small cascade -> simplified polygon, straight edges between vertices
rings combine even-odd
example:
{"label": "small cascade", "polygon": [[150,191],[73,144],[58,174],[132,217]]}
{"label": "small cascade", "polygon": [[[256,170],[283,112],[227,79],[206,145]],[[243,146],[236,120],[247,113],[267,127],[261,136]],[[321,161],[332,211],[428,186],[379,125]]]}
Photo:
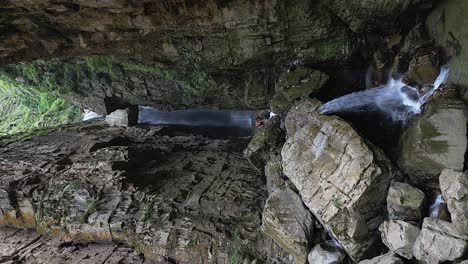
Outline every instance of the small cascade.
{"label": "small cascade", "polygon": [[448,79],[449,70],[446,66],[442,67],[439,75],[432,86],[422,88],[419,90],[413,87],[406,85],[401,79],[390,79],[387,84],[374,88],[349,94],[333,100],[323,105],[320,109],[321,114],[327,114],[361,112],[381,112],[385,113],[395,122],[407,120],[409,116],[420,113],[422,107],[430,98]]}
{"label": "small cascade", "polygon": [[441,205],[446,203],[443,197],[442,198],[442,194],[439,193],[434,200],[430,207],[430,217],[433,218],[438,218],[439,216],[440,211],[440,207]]}
{"label": "small cascade", "polygon": [[98,118],[101,118],[102,116],[103,115],[98,115],[98,114],[90,110],[86,109],[84,109],[84,112],[82,121],[86,121]]}

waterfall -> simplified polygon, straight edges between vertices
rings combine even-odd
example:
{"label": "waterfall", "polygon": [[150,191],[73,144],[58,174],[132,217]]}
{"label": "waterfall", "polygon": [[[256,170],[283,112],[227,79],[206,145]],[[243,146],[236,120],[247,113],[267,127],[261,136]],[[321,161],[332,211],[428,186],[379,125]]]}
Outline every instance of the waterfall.
{"label": "waterfall", "polygon": [[441,194],[438,194],[435,199],[433,203],[430,207],[430,217],[435,218],[437,218],[439,213],[439,208],[440,204],[445,203],[446,203]]}
{"label": "waterfall", "polygon": [[99,115],[96,113],[90,110],[86,109],[84,109],[84,112],[82,121],[85,121],[98,118],[102,117],[103,116]]}
{"label": "waterfall", "polygon": [[405,84],[401,78],[397,79],[391,79],[384,85],[374,88],[349,94],[333,100],[321,106],[319,111],[323,114],[329,114],[349,112],[376,112],[378,111],[386,113],[394,121],[405,121],[410,115],[419,114],[421,110],[422,105],[424,105],[434,93],[437,90],[447,81],[449,71],[448,67],[443,66],[439,75],[431,87],[425,87],[420,90]]}

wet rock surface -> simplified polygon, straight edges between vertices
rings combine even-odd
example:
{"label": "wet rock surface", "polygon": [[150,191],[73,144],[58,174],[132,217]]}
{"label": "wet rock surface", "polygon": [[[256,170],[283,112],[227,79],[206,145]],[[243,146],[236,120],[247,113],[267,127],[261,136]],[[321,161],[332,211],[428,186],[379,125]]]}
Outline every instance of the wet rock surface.
{"label": "wet rock surface", "polygon": [[340,248],[334,247],[327,245],[322,244],[318,244],[311,250],[308,256],[308,263],[325,264],[339,264],[346,263],[346,256],[344,252]]}
{"label": "wet rock surface", "polygon": [[337,117],[321,115],[314,111],[322,104],[312,99],[300,101],[293,106],[286,117],[287,139],[282,151],[282,156],[284,173],[293,182],[306,205],[332,236],[336,238],[353,260],[360,260],[370,253],[373,246],[379,241],[377,229],[383,219],[382,207],[385,201],[387,190],[395,172],[392,165],[382,152],[359,136],[348,123]]}
{"label": "wet rock surface", "polygon": [[407,174],[414,183],[429,188],[439,189],[438,178],[440,173],[443,169],[448,168],[459,171],[463,170],[467,145],[467,131],[468,109],[464,102],[451,96],[436,98],[429,102],[422,114],[414,119],[409,127],[404,133],[400,141],[401,150],[398,162],[399,166],[403,173]]}
{"label": "wet rock surface", "polygon": [[46,136],[36,137],[24,142],[14,143],[2,148],[0,153],[1,191],[1,226],[36,228],[41,233],[76,240],[128,243],[148,258],[159,262],[170,261],[180,263],[229,263],[230,259],[242,261],[280,261],[289,259],[288,254],[260,232],[262,206],[268,196],[262,179],[241,153],[247,142],[232,140],[211,140],[198,136],[166,136],[159,127],[143,128],[123,128],[109,127],[102,122],[92,122],[63,128]]}

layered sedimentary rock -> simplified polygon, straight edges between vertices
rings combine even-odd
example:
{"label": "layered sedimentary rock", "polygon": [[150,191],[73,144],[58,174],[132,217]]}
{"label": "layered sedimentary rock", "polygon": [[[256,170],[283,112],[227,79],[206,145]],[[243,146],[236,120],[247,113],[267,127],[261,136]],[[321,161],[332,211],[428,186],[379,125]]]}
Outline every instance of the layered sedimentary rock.
{"label": "layered sedimentary rock", "polygon": [[401,259],[393,253],[391,252],[384,255],[379,256],[368,260],[365,260],[358,263],[360,264],[402,264],[404,263],[402,259]]}
{"label": "layered sedimentary rock", "polygon": [[163,262],[167,261],[181,263],[228,263],[234,261],[275,261],[286,260],[290,257],[260,231],[262,208],[267,196],[264,181],[241,153],[247,142],[240,140],[212,140],[198,136],[168,136],[165,128],[126,128],[108,127],[102,122],[93,122],[63,128],[48,135],[8,145],[0,150],[0,172],[2,179],[0,186],[0,225],[21,228],[33,228],[42,233],[76,240],[115,241],[129,244],[148,258]]}
{"label": "layered sedimentary rock", "polygon": [[295,263],[300,264],[306,263],[314,230],[314,220],[311,214],[303,204],[300,196],[290,189],[286,189],[276,191],[270,194],[266,202],[262,217],[262,231],[278,243],[285,250],[295,257]]}
{"label": "layered sedimentary rock", "polygon": [[0,11],[3,15],[1,23],[4,33],[0,42],[2,62],[7,63],[13,61],[81,54],[136,54],[160,61],[178,61],[187,53],[191,53],[213,63],[232,64],[250,60],[257,60],[266,54],[273,55],[281,53],[290,48],[298,48],[290,51],[299,54],[308,59],[318,56],[327,56],[320,50],[333,52],[330,48],[322,45],[321,40],[328,38],[343,39],[326,43],[335,47],[346,49],[342,40],[346,38],[348,27],[356,31],[368,30],[383,26],[381,19],[387,19],[393,26],[394,19],[407,10],[428,7],[424,4],[434,1],[389,1],[367,2],[349,0],[319,1],[312,3],[304,0],[284,1],[251,1],[247,2],[231,1],[175,1],[171,2],[151,1],[86,1],[76,0],[56,3],[38,0],[10,0],[1,2]]}
{"label": "layered sedimentary rock", "polygon": [[350,124],[335,116],[326,116],[318,114],[317,110],[321,103],[312,99],[306,99],[294,104],[286,117],[287,139],[282,151],[283,169],[286,176],[293,182],[306,205],[332,236],[336,238],[353,260],[359,260],[369,254],[375,253],[372,247],[380,241],[377,230],[383,219],[383,212],[382,208],[390,182],[393,178],[395,173],[391,163],[380,150],[360,137]]}
{"label": "layered sedimentary rock", "polygon": [[326,74],[317,70],[302,68],[298,68],[291,71],[284,72],[279,78],[278,83],[275,88],[275,95],[274,95],[270,105],[273,112],[279,114],[286,112],[297,99],[308,96],[313,93],[317,93],[320,88],[326,83],[329,78]]}
{"label": "layered sedimentary rock", "polygon": [[[0,228],[0,263],[17,263],[40,264],[47,263],[51,264],[74,263],[104,264],[115,263],[131,263],[138,264],[151,263],[151,261],[147,260],[136,252],[132,247],[122,245],[112,244],[84,243],[75,243],[66,240],[44,236],[36,233],[30,230],[20,230],[9,228]],[[170,262],[159,262],[165,264]]]}
{"label": "layered sedimentary rock", "polygon": [[381,225],[379,229],[382,234],[382,240],[385,245],[392,251],[405,258],[411,260],[413,256],[413,246],[420,231],[418,227],[400,220],[389,220],[391,221],[386,221]]}
{"label": "layered sedimentary rock", "polygon": [[387,200],[387,210],[389,214],[389,218],[395,220],[414,221],[416,222],[422,219],[425,199],[425,194],[420,190],[408,184],[399,182],[393,182],[390,186],[388,193]]}
{"label": "layered sedimentary rock", "polygon": [[[263,109],[268,107],[275,91],[277,76],[291,66],[347,61],[368,42],[372,42],[381,37],[369,37],[368,32],[375,29],[393,31],[395,17],[414,18],[433,1],[397,1],[361,2],[353,0],[323,0],[310,2],[306,0],[202,1],[88,1],[76,0],[57,2],[37,0],[7,0],[0,3],[0,65],[56,58],[60,60],[22,64],[10,77],[18,81],[67,92],[67,97],[76,104],[100,114],[109,113],[116,109],[103,107],[114,99],[122,103],[149,105],[159,109],[212,108],[239,109]],[[402,23],[396,27],[406,27],[413,23]],[[381,23],[382,19],[389,19],[390,23]],[[87,56],[83,59],[76,57]]]}
{"label": "layered sedimentary rock", "polygon": [[461,258],[465,253],[468,248],[468,237],[459,233],[452,223],[432,218],[425,218],[423,224],[421,231],[415,242],[413,249],[413,253],[415,258],[426,263],[435,264],[447,261],[452,261]]}
{"label": "layered sedimentary rock", "polygon": [[453,223],[460,233],[464,234],[468,234],[468,199],[467,195],[468,187],[468,175],[465,173],[457,172],[449,169],[445,169],[441,174],[439,179],[440,183],[440,187],[444,198],[447,203],[448,210],[450,211],[451,219]]}

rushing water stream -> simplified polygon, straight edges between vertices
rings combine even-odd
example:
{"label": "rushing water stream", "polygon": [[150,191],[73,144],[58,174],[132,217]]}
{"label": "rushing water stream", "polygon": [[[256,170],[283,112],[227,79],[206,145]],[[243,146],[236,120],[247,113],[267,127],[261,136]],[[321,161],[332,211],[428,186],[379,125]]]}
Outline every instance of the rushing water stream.
{"label": "rushing water stream", "polygon": [[387,84],[374,88],[349,94],[330,101],[320,108],[321,113],[325,114],[329,114],[349,112],[384,112],[394,121],[405,121],[411,115],[420,113],[422,105],[426,103],[436,90],[440,88],[447,80],[449,72],[448,68],[444,66],[441,69],[440,73],[432,87],[425,87],[420,90],[409,86],[403,83],[402,79],[390,79]]}

